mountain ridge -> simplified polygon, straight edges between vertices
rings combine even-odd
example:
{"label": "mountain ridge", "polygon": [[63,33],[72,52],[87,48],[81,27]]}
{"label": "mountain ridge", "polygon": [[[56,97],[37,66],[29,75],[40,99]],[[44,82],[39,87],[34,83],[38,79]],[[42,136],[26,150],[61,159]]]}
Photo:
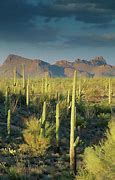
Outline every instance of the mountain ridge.
{"label": "mountain ridge", "polygon": [[12,54],[10,54],[3,63],[0,67],[0,76],[12,77],[13,75],[13,71],[16,66],[17,70],[17,75],[21,77],[21,68],[23,63],[25,67],[25,74],[26,76],[37,77],[43,77],[47,73],[48,76],[55,77],[72,77],[74,72],[74,70],[78,70],[79,77],[80,76],[92,77],[105,76],[115,76],[115,66],[114,66],[107,64],[106,60],[101,56],[98,56],[88,61],[88,60],[77,59],[73,62],[66,60],[59,60],[52,64],[49,63],[39,59],[32,59],[23,57],[18,55]]}

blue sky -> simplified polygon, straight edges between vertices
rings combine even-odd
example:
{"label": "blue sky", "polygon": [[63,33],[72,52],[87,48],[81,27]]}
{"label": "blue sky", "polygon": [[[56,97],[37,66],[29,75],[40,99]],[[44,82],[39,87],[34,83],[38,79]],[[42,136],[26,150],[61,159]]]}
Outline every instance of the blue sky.
{"label": "blue sky", "polygon": [[113,0],[106,1],[102,0],[1,0],[0,3],[0,63],[2,63],[6,57],[10,54],[15,54],[23,56],[30,58],[38,58],[52,63],[60,59],[66,59],[72,61],[77,58],[86,59],[90,60],[96,56],[102,56],[106,59],[109,64],[115,64],[115,59],[114,61],[115,53],[115,1]]}

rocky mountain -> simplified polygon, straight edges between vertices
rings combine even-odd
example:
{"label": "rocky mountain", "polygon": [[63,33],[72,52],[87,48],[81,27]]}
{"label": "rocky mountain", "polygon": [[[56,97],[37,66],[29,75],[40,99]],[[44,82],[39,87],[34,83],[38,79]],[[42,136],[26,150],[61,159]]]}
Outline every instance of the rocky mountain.
{"label": "rocky mountain", "polygon": [[0,76],[13,77],[13,71],[16,66],[17,72],[17,76],[20,77],[22,76],[22,65],[26,66],[25,67],[25,74],[26,76],[37,77],[42,77],[47,73],[48,76],[57,77],[72,77],[74,72],[74,70],[78,70],[78,75],[81,76],[91,77],[100,76],[115,76],[115,66],[108,65],[105,59],[101,56],[95,58],[89,61],[85,60],[77,59],[73,62],[68,62],[70,61],[64,60],[56,61],[56,63],[52,65],[52,64],[45,62],[39,59],[29,59],[19,56],[11,54],[7,58],[1,66],[0,69]]}
{"label": "rocky mountain", "polygon": [[28,59],[20,56],[14,55],[10,54],[12,55],[9,55],[0,68],[0,76],[12,77],[13,75],[13,71],[16,66],[17,72],[17,76],[21,77],[22,75],[22,65],[26,66],[25,67],[25,76],[38,77],[38,76],[41,77],[45,75],[46,73],[50,76],[59,77],[61,76],[62,78],[64,75],[64,71],[63,67],[59,67],[55,65],[52,65],[39,59]]}

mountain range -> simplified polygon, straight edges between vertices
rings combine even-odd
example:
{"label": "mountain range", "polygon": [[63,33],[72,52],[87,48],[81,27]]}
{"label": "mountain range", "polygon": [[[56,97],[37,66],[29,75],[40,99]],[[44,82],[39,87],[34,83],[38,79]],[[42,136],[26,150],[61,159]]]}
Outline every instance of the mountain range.
{"label": "mountain range", "polygon": [[71,62],[67,60],[61,60],[57,61],[53,64],[43,61],[39,59],[30,59],[19,56],[18,55],[10,54],[6,59],[2,65],[0,67],[0,76],[5,77],[13,77],[13,73],[15,66],[16,68],[16,73],[17,77],[22,77],[22,65],[24,65],[25,69],[25,76],[36,77],[43,77],[46,73],[48,76],[55,77],[72,77],[75,70],[78,70],[78,75],[80,76],[91,77],[110,76],[115,76],[115,66],[114,66],[107,64],[106,60],[101,56],[98,56],[93,59],[92,59],[89,61],[85,60],[77,59],[73,62]]}

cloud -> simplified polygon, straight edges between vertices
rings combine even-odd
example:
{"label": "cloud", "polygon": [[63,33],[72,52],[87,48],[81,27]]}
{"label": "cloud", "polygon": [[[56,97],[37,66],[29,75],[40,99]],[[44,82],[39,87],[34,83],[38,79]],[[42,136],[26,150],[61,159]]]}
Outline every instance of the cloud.
{"label": "cloud", "polygon": [[106,1],[100,0],[79,0],[56,0],[54,3],[46,4],[39,3],[38,6],[38,15],[51,19],[58,18],[72,17],[76,19],[74,20],[81,21],[87,23],[94,23],[98,24],[103,23],[107,23],[112,22],[112,21],[115,17],[115,1],[113,0]]}
{"label": "cloud", "polygon": [[105,30],[110,29],[114,29],[115,27],[115,23],[105,23],[101,24],[97,24],[91,25],[87,27],[88,26],[83,26],[82,29],[85,30],[83,29],[89,30],[93,29],[94,30],[100,29],[101,30],[102,29],[103,30],[107,29]]}
{"label": "cloud", "polygon": [[112,22],[112,21],[115,17],[115,1],[113,0],[106,1],[100,0],[50,0],[46,0],[42,1],[40,0],[36,1],[28,0],[4,0],[0,1],[0,22],[4,23],[27,22],[28,22],[34,19],[38,16],[41,16],[47,19],[47,20],[59,18],[59,19],[67,17],[72,17],[76,19],[74,20],[81,21],[87,23],[95,23],[99,24],[100,23],[105,23]]}
{"label": "cloud", "polygon": [[7,42],[20,42],[33,43],[37,44],[35,43],[48,42],[57,41],[58,37],[59,29],[52,27],[48,25],[45,25],[41,27],[38,27],[33,24],[31,26],[27,24],[23,24],[23,26],[21,23],[20,27],[16,26],[16,24],[15,24],[11,27],[9,24],[9,28],[4,29],[4,28],[0,30],[0,39]]}
{"label": "cloud", "polygon": [[[65,41],[64,43],[69,49],[70,47],[73,48],[81,46],[84,47],[82,46],[87,47],[115,47],[115,33],[111,34],[107,34],[99,35],[93,34],[87,35],[83,35],[69,36],[67,41],[66,39]],[[66,38],[67,40],[67,37],[65,37]]]}
{"label": "cloud", "polygon": [[38,18],[38,22],[36,22],[36,18],[38,17],[38,7],[37,4],[33,3],[29,4],[27,0],[2,0],[4,1],[0,1],[0,40],[2,40],[8,42],[8,41],[13,42],[17,42],[15,41],[21,42],[34,43],[47,42],[56,41],[58,36],[59,28],[56,28],[51,26],[47,24],[41,25],[39,22],[40,19]]}
{"label": "cloud", "polygon": [[37,9],[35,5],[29,4],[28,4],[26,0],[25,1],[23,0],[4,0],[0,1],[0,21],[3,25],[9,23],[24,22],[28,22],[29,21],[37,15]]}
{"label": "cloud", "polygon": [[[35,1],[29,0],[1,0],[0,3],[0,39],[6,41],[17,41],[31,43],[50,42],[59,40],[60,36],[60,28],[62,27],[57,28],[52,25],[52,20],[58,20],[57,24],[61,25],[59,21],[63,18],[73,18],[79,22],[79,21],[90,24],[95,24],[96,26],[101,28],[105,25],[111,24],[115,17],[115,1],[113,0],[106,1],[100,0],[43,0],[33,0]],[[87,36],[82,36],[76,37],[80,44],[83,44],[83,41],[88,42],[88,44],[92,44],[97,45],[99,41],[98,36],[96,38],[93,38],[93,35]],[[101,35],[100,44],[104,41],[106,45],[106,41]],[[71,36],[70,43],[74,44],[75,40]],[[40,21],[40,19],[45,19],[43,25]],[[71,26],[70,21],[68,21],[68,26]],[[94,39],[94,43],[91,41]],[[111,40],[113,44],[113,40],[111,39]],[[109,43],[111,45],[110,40]],[[74,29],[74,24],[73,27]]]}

